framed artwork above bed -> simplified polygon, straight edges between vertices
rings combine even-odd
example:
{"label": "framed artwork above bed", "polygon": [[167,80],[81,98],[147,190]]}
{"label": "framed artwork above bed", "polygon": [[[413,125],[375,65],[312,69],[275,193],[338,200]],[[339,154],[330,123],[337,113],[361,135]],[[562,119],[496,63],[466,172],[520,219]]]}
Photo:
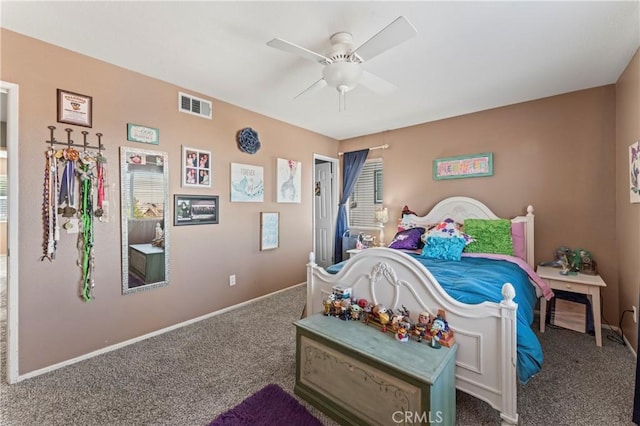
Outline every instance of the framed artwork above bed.
{"label": "framed artwork above bed", "polygon": [[493,153],[481,153],[479,154],[433,159],[433,179],[437,180],[476,177],[489,176],[493,175]]}

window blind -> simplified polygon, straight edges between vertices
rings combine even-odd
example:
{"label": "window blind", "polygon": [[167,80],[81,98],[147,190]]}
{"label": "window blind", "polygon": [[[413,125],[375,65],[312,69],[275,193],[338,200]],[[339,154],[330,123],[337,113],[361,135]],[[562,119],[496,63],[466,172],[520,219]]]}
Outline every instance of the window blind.
{"label": "window blind", "polygon": [[131,203],[133,211],[129,212],[130,217],[139,218],[156,218],[164,216],[164,188],[162,175],[157,173],[149,172],[137,172],[131,174],[131,182],[130,180],[132,198]]}
{"label": "window blind", "polygon": [[362,226],[377,226],[375,219],[375,210],[382,205],[382,201],[383,163],[382,159],[373,159],[365,162],[363,169],[358,179],[349,203],[349,226],[353,227]]}

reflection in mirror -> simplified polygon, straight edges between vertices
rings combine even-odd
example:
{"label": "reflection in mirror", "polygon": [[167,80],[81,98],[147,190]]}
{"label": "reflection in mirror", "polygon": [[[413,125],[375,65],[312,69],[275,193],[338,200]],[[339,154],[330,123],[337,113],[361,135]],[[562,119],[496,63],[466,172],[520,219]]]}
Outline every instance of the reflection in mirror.
{"label": "reflection in mirror", "polygon": [[121,147],[120,158],[121,181],[122,259],[123,294],[146,290],[168,284],[169,280],[169,264],[168,260],[169,242],[169,235],[167,227],[169,215],[168,186],[168,156],[166,152]]}

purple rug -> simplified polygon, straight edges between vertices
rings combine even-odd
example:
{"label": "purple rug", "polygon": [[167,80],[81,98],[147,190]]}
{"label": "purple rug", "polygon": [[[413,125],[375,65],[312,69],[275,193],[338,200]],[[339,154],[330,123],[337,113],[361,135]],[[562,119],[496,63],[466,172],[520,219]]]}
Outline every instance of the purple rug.
{"label": "purple rug", "polygon": [[208,425],[211,426],[271,426],[281,424],[300,426],[322,426],[321,422],[317,419],[302,405],[293,397],[276,384],[270,384],[245,400],[235,407],[219,416]]}

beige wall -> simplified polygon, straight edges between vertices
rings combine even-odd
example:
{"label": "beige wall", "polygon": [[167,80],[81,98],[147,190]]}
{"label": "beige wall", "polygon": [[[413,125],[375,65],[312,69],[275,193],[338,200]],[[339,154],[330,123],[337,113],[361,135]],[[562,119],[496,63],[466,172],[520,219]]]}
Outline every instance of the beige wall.
{"label": "beige wall", "polygon": [[[590,249],[609,287],[603,291],[605,317],[614,323],[618,316],[617,261],[613,226],[615,202],[615,162],[613,146],[615,138],[615,86],[601,87],[514,105],[341,142],[340,151],[346,151],[388,143],[390,149],[371,151],[371,156],[382,156],[384,160],[384,204],[389,207],[390,221],[385,230],[388,240],[395,234],[394,226],[404,204],[422,215],[442,198],[457,195],[474,197],[484,202],[500,217],[510,217],[525,213],[527,205],[533,205],[536,216],[535,248],[537,262],[551,259],[556,247],[565,246]],[[432,177],[432,160],[436,158],[471,154],[491,151],[494,155],[494,175],[487,177],[434,181]]]}
{"label": "beige wall", "polygon": [[[616,85],[616,141],[615,146],[616,164],[616,249],[618,264],[619,305],[620,313],[634,305],[639,308],[640,272],[638,266],[640,258],[640,204],[631,204],[629,194],[629,162],[628,149],[631,144],[640,140],[640,49],[635,55],[619,79]],[[637,349],[637,324],[633,323],[631,314],[626,314],[622,324],[625,335],[633,346]]]}
{"label": "beige wall", "polygon": [[[184,89],[2,29],[1,80],[19,84],[19,155],[20,161],[19,282],[19,369],[22,374],[66,360],[305,281],[305,266],[311,246],[313,153],[337,157],[337,141],[216,100],[213,104],[213,121],[177,112],[177,92]],[[81,273],[77,265],[76,236],[63,234],[55,262],[41,262],[43,233],[41,214],[44,156],[49,125],[58,126],[58,139],[64,139],[62,128],[70,127],[56,122],[56,88],[93,96],[93,126],[88,141],[95,143],[95,132],[101,132],[107,150],[109,189],[113,215],[110,223],[97,223],[95,230],[95,299],[87,303],[79,298]],[[170,286],[125,296],[121,296],[121,271],[118,155],[120,146],[157,149],[169,154],[170,194],[216,194],[220,196],[220,221],[219,225],[171,227],[171,281]],[[264,166],[265,203],[229,203],[230,162]],[[181,144],[213,151],[213,185],[210,191],[180,187]],[[302,161],[304,191],[301,204],[276,204],[275,199],[276,161],[278,157]],[[259,219],[261,211],[280,211],[280,248],[271,251],[259,252]],[[128,122],[160,128],[160,146],[152,146],[126,141],[126,126]],[[253,156],[237,149],[236,132],[248,125],[259,132],[263,148]],[[229,288],[228,276],[236,273],[237,285]],[[83,127],[74,127],[77,141]]]}

